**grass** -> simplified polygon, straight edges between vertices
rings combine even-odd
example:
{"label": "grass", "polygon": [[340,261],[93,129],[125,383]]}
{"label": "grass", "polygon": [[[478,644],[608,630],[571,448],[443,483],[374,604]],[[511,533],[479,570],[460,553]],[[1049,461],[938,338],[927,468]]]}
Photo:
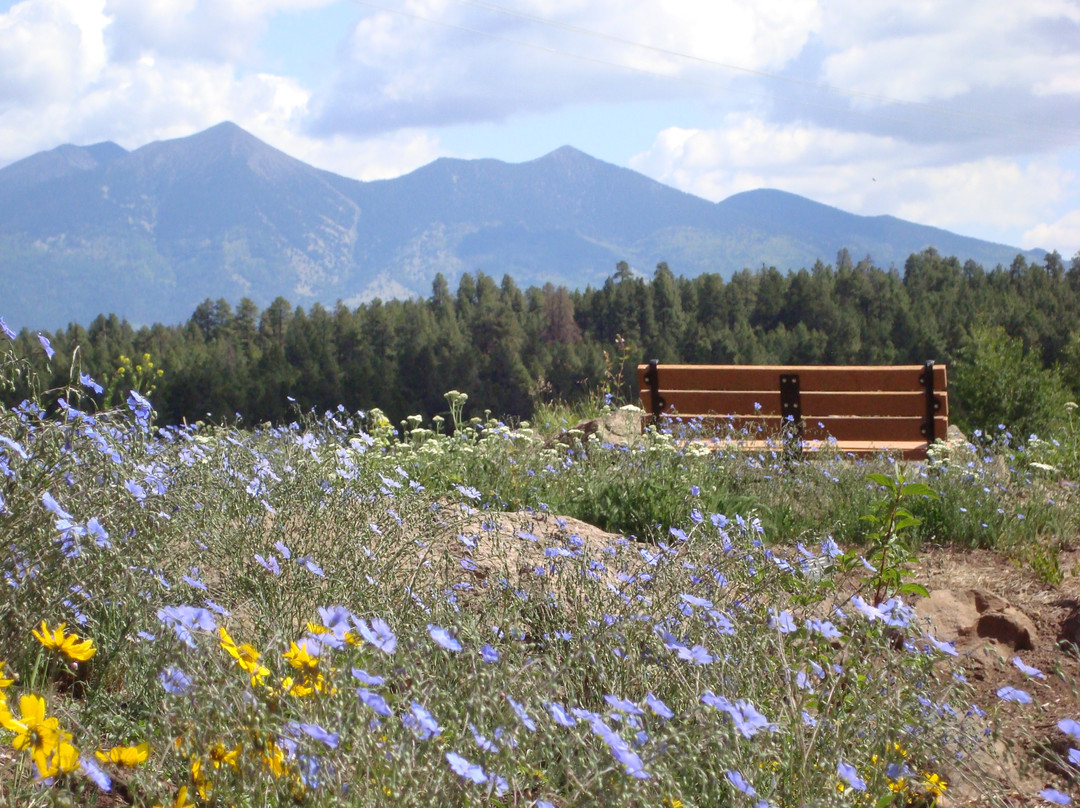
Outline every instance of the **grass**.
{"label": "grass", "polygon": [[[838,458],[791,464],[776,456],[684,451],[654,434],[632,448],[557,441],[552,434],[461,416],[463,399],[450,395],[455,432],[414,419],[400,436],[379,412],[307,414],[290,425],[247,430],[224,426],[153,427],[149,403],[135,394],[118,410],[95,412],[90,390],[73,387],[0,413],[0,539],[4,546],[0,633],[3,666],[0,805],[44,806],[64,803],[155,806],[418,805],[688,806],[931,805],[942,792],[941,778],[978,779],[994,725],[951,671],[951,657],[928,637],[897,598],[874,605],[870,585],[843,588],[838,577],[868,533],[860,518],[881,502],[881,487],[867,476],[890,467]],[[1001,445],[906,470],[940,495],[907,503],[922,522],[910,530],[915,542],[1054,547],[1076,532],[1072,494],[1048,471],[1025,465],[1024,454]],[[574,516],[626,537],[587,540],[564,529],[497,540],[485,525],[503,511]],[[16,370],[8,353],[4,379]]]}

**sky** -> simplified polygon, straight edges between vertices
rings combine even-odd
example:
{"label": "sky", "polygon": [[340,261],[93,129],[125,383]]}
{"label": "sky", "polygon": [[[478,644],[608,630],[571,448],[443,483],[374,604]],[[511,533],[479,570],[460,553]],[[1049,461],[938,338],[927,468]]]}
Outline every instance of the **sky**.
{"label": "sky", "polygon": [[1080,0],[504,0],[0,0],[0,165],[66,143],[86,145],[111,139],[129,150],[153,141],[189,135],[227,119],[307,163],[361,180],[395,177],[443,156],[526,162],[566,144],[714,202],[755,187],[779,188],[862,215],[888,214],[1009,245],[1058,250],[1067,261],[1080,251]]}

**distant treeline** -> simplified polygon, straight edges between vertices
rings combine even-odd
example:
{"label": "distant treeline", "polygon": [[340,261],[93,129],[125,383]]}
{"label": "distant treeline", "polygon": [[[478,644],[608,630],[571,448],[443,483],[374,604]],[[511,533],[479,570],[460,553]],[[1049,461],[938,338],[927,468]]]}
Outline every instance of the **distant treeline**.
{"label": "distant treeline", "polygon": [[[164,422],[243,416],[245,423],[286,420],[295,409],[380,408],[396,423],[407,415],[446,413],[444,393],[452,388],[468,393],[470,407],[513,418],[528,418],[539,401],[561,399],[570,402],[609,391],[634,400],[634,365],[648,359],[687,363],[916,364],[930,358],[956,366],[975,359],[978,337],[1001,327],[1034,370],[1049,369],[1076,393],[1080,382],[1080,253],[1067,267],[1056,252],[1039,265],[1018,257],[1011,266],[989,270],[927,250],[909,257],[902,270],[876,268],[869,259],[856,262],[842,249],[836,263],[785,273],[770,267],[742,271],[727,281],[715,273],[682,279],[661,263],[647,280],[620,263],[602,287],[575,291],[550,286],[521,290],[508,275],[499,282],[481,272],[463,275],[455,293],[440,274],[428,299],[374,301],[356,308],[312,306],[307,312],[280,297],[262,311],[251,301],[204,301],[184,325],[134,328],[112,314],[47,335],[57,354],[48,367],[36,331],[23,330],[16,349],[36,365],[45,384],[66,384],[74,346],[79,346],[79,366],[121,399],[128,384],[156,385],[151,396]],[[23,383],[0,394],[9,406],[29,391]]]}

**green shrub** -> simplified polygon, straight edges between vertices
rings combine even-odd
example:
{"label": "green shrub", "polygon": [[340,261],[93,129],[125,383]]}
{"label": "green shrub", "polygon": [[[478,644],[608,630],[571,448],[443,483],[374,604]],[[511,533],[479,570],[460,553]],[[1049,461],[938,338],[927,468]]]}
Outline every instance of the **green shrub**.
{"label": "green shrub", "polygon": [[1068,392],[1057,370],[1043,368],[1040,358],[1031,351],[1025,349],[1022,340],[1009,336],[1003,328],[981,325],[974,328],[955,365],[950,385],[951,398],[955,405],[954,419],[964,431],[996,429],[1000,423],[1017,435],[1025,437],[1031,434],[1046,435],[1060,424]]}

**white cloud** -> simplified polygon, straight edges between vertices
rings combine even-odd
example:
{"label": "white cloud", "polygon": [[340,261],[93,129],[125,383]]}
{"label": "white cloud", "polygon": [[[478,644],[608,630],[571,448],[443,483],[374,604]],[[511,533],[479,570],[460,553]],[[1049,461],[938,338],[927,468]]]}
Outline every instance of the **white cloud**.
{"label": "white cloud", "polygon": [[102,12],[102,3],[88,0],[29,0],[15,5],[0,18],[0,111],[11,107],[65,98],[82,89],[104,67],[106,60],[102,34],[108,20]]}
{"label": "white cloud", "polygon": [[1069,192],[1074,176],[1050,157],[1023,161],[997,157],[968,159],[939,147],[915,146],[894,138],[838,131],[813,126],[772,124],[751,116],[730,116],[724,128],[713,130],[667,128],[658,135],[651,148],[631,159],[630,166],[663,182],[715,201],[738,192],[763,187],[778,188],[864,215],[890,214],[914,221],[978,234],[985,239],[994,230],[1019,232],[1048,216]]}
{"label": "white cloud", "polygon": [[148,53],[187,59],[240,60],[255,56],[258,38],[265,30],[267,18],[276,12],[299,10],[326,5],[335,0],[105,0],[105,11],[113,21],[106,34],[112,56],[121,61],[135,60]]}
{"label": "white cloud", "polygon": [[290,155],[317,167],[363,181],[393,178],[416,169],[443,155],[437,138],[420,130],[397,132],[379,137],[356,139],[340,135],[322,138],[313,138],[272,124],[264,128],[257,123],[242,124],[253,134]]}
{"label": "white cloud", "polygon": [[1048,223],[1040,223],[1025,232],[1023,236],[1024,244],[1051,250],[1056,250],[1067,259],[1075,255],[1080,255],[1080,210],[1073,210],[1055,221]]}
{"label": "white cloud", "polygon": [[[703,92],[713,97],[724,85],[745,74],[660,52],[669,51],[756,70],[778,70],[799,54],[819,22],[817,0],[717,0],[706,5],[692,0],[673,0],[660,6],[645,0],[533,0],[515,5],[522,13],[554,22],[550,24],[443,0],[411,0],[406,7],[421,20],[382,11],[358,21],[342,53],[332,91],[317,102],[320,131],[390,130],[401,125],[440,125],[503,119],[514,113],[545,111],[579,103],[689,97]],[[603,32],[608,38],[591,37],[581,31]],[[649,48],[636,47],[620,40],[641,43]]]}
{"label": "white cloud", "polygon": [[[1019,87],[1029,88],[1076,65],[1075,38],[1080,31],[1080,7],[1070,0],[949,0],[945,3],[938,0],[837,0],[826,5],[820,36],[829,53],[822,65],[822,80],[850,91],[881,95],[917,102],[947,99],[990,88]],[[863,103],[876,103],[864,98]]]}

